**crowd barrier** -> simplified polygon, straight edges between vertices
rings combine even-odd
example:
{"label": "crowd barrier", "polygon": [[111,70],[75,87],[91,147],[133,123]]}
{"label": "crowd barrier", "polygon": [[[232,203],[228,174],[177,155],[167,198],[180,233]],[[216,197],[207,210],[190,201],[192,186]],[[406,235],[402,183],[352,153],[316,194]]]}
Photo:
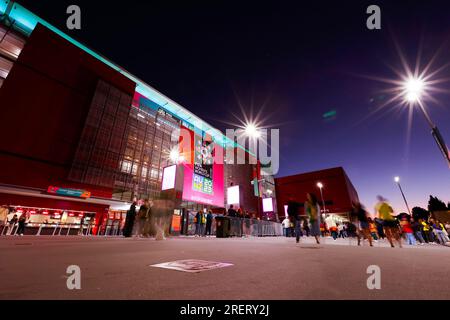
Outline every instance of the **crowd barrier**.
{"label": "crowd barrier", "polygon": [[[32,235],[39,236],[44,235],[57,236],[80,235],[86,235],[84,236],[92,235],[92,225],[84,225],[80,228],[80,224],[64,223],[54,223],[56,224],[48,223],[26,223],[24,235]],[[18,227],[18,223],[13,224],[9,224],[0,226],[0,236],[13,236],[17,235]]]}
{"label": "crowd barrier", "polygon": [[[226,219],[229,219],[229,226],[228,235],[232,237],[255,236],[255,237],[272,236],[283,236],[283,230],[280,222],[276,222],[263,220],[242,218],[232,217],[226,217]],[[192,230],[187,234],[192,235],[202,235],[206,234],[207,228],[206,224],[200,225],[192,221],[189,222],[188,230]],[[216,219],[213,219],[211,225],[211,235],[216,235],[217,225]]]}
{"label": "crowd barrier", "polygon": [[[53,224],[45,223],[27,223],[24,235],[32,235],[39,236],[43,235],[58,236],[78,235],[87,236],[122,236],[122,230],[118,224],[114,225],[109,225],[99,228],[95,235],[92,231],[93,225],[87,223],[80,228],[80,224],[64,223],[57,223]],[[283,230],[281,224],[277,222],[254,219],[227,217],[229,220],[229,226],[228,235],[232,237],[255,236],[255,237],[272,236],[283,236]],[[190,220],[186,229],[188,235],[205,235],[208,230],[206,224],[198,225],[192,220]],[[17,223],[13,225],[8,224],[0,227],[0,236],[12,236],[17,235],[18,225]],[[216,235],[216,219],[212,219],[210,235]]]}

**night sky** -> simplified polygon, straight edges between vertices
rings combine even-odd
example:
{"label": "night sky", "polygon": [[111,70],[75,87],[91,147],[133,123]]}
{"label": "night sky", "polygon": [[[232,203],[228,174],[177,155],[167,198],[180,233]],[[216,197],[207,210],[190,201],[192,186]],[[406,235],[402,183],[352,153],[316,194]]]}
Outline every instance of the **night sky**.
{"label": "night sky", "polygon": [[[394,44],[398,43],[411,65],[415,63],[419,47],[423,49],[421,62],[425,63],[441,48],[432,67],[436,68],[450,62],[450,4],[446,1],[319,1],[272,2],[228,1],[144,1],[17,1],[67,33],[118,64],[221,130],[232,127],[230,123],[238,124],[237,117],[243,119],[240,104],[249,118],[261,113],[262,125],[280,129],[281,176],[338,166],[343,166],[358,191],[361,200],[371,211],[379,193],[389,199],[397,212],[406,210],[393,177],[398,175],[411,206],[426,206],[430,193],[450,202],[450,171],[436,145],[422,114],[414,110],[410,133],[408,135],[408,108],[391,104],[370,115],[391,96],[383,91],[392,86],[366,77],[398,78],[391,67],[400,68],[400,59]],[[427,109],[449,145],[450,141],[450,115],[449,94],[441,93],[434,96],[441,103],[427,103]],[[77,31],[66,30],[66,6],[77,3],[82,9],[82,29]],[[374,3],[381,7],[382,29],[373,31],[366,28],[366,7]],[[450,66],[438,74],[439,78],[450,78]],[[334,117],[325,120],[323,115],[331,111],[337,112]],[[450,81],[440,83],[440,88],[450,90]]]}

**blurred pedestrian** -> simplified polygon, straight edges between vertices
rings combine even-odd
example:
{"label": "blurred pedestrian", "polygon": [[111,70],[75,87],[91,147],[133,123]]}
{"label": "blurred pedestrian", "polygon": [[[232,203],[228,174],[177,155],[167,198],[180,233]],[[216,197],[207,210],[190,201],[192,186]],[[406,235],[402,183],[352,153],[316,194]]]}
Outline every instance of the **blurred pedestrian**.
{"label": "blurred pedestrian", "polygon": [[307,237],[311,236],[310,235],[310,228],[308,222],[308,220],[307,219],[303,219],[303,230],[304,230]]}
{"label": "blurred pedestrian", "polygon": [[402,233],[405,235],[406,241],[408,245],[416,245],[416,240],[413,233],[413,229],[410,222],[406,216],[404,216],[401,221],[400,224],[402,229]]}
{"label": "blurred pedestrian", "polygon": [[360,246],[361,242],[361,237],[363,240],[368,238],[369,244],[371,247],[373,246],[371,233],[370,232],[370,228],[367,211],[364,208],[359,202],[355,202],[357,203],[353,203],[353,217],[355,217],[358,221],[359,225],[359,229],[357,232],[358,246]]}
{"label": "blurred pedestrian", "polygon": [[26,219],[27,219],[25,211],[20,217],[18,220],[18,228],[16,232],[16,235],[23,236],[25,231]]}
{"label": "blurred pedestrian", "polygon": [[18,221],[18,219],[17,214],[13,214],[12,218],[9,220],[9,224],[7,232],[7,235],[11,235],[13,231],[13,230],[16,225]]}
{"label": "blurred pedestrian", "polygon": [[212,233],[211,233],[213,217],[212,212],[211,210],[208,210],[208,212],[206,216],[206,226],[205,235],[207,235],[211,236]]}
{"label": "blurred pedestrian", "polygon": [[299,243],[300,237],[300,226],[299,207],[300,207],[299,203],[295,201],[291,198],[288,202],[288,206],[287,210],[289,219],[294,228],[295,232],[296,243]]}
{"label": "blurred pedestrian", "polygon": [[419,221],[422,227],[421,226],[423,237],[426,243],[434,243],[434,239],[432,234],[430,225],[425,220],[420,218]]}
{"label": "blurred pedestrian", "polygon": [[423,238],[422,229],[422,224],[417,221],[416,219],[412,218],[411,221],[411,226],[414,235],[421,245],[425,244],[425,239]]}
{"label": "blurred pedestrian", "polygon": [[136,236],[141,237],[148,236],[148,232],[147,228],[148,226],[148,222],[150,218],[150,204],[148,199],[145,199],[143,204],[140,207],[137,215],[138,217],[136,225]]}
{"label": "blurred pedestrian", "polygon": [[304,205],[306,215],[309,217],[310,225],[311,225],[310,230],[311,235],[314,236],[317,244],[320,244],[319,238],[321,233],[320,227],[321,219],[320,212],[320,208],[317,199],[315,195],[311,193],[307,193],[307,199]]}
{"label": "blurred pedestrian", "polygon": [[7,228],[7,226],[9,210],[8,206],[1,206],[0,209],[0,227],[3,227],[0,232],[0,235],[3,234],[3,228]]}
{"label": "blurred pedestrian", "polygon": [[441,244],[445,245],[445,244],[447,241],[443,231],[444,227],[439,221],[439,220],[430,219],[430,225],[431,223],[437,240],[439,244]]}
{"label": "blurred pedestrian", "polygon": [[291,223],[288,217],[284,217],[286,218],[282,221],[283,233],[285,237],[289,237],[290,235],[290,227]]}
{"label": "blurred pedestrian", "polygon": [[126,214],[126,217],[124,227],[122,233],[124,237],[131,237],[133,228],[135,222],[136,214],[136,210],[137,200],[135,199],[134,198],[133,202],[130,207]]}
{"label": "blurred pedestrian", "polygon": [[378,196],[378,202],[375,208],[377,216],[383,221],[383,226],[384,232],[391,246],[394,247],[393,238],[397,240],[400,248],[402,247],[399,226],[398,222],[393,216],[393,209],[382,196]]}
{"label": "blurred pedestrian", "polygon": [[378,240],[377,230],[376,225],[372,218],[368,217],[369,226],[370,233],[371,235],[375,242],[376,241]]}

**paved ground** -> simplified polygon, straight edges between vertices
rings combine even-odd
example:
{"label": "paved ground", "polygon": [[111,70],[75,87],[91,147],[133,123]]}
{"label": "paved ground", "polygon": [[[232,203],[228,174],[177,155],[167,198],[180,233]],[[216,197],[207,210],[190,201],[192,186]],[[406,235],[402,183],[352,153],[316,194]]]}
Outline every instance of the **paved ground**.
{"label": "paved ground", "polygon": [[[246,238],[242,239],[190,238],[173,238],[163,241],[143,239],[63,237],[26,237],[1,237],[0,242],[0,299],[252,299],[450,299],[450,248],[441,246],[391,248],[381,243],[372,248],[367,246],[357,247],[355,241],[326,239],[326,243],[318,246],[305,239],[298,245],[292,239],[280,238]],[[191,273],[155,268],[148,265],[180,259],[200,259],[232,263],[234,266],[198,273]],[[79,265],[82,273],[81,290],[68,290],[66,286],[66,267],[73,264]],[[366,283],[369,276],[366,272],[368,265],[378,265],[381,269],[381,290],[368,290]]]}

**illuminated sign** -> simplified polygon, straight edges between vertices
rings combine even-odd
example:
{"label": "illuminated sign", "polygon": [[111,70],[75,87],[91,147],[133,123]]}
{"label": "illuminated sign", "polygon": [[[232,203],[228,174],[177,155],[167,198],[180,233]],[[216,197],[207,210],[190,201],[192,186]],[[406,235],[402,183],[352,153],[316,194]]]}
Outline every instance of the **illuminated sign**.
{"label": "illuminated sign", "polygon": [[273,198],[264,198],[262,199],[263,207],[263,212],[273,212]]}
{"label": "illuminated sign", "polygon": [[213,142],[211,137],[204,133],[199,133],[182,126],[181,130],[186,133],[182,135],[183,139],[180,140],[180,150],[187,161],[182,164],[184,169],[183,192],[182,196],[183,200],[212,205],[219,207],[224,207],[224,178],[223,155],[223,148],[218,144]]}
{"label": "illuminated sign", "polygon": [[163,170],[162,185],[162,190],[166,190],[175,188],[175,184],[176,170],[177,166],[176,165],[172,165],[172,166],[165,167]]}
{"label": "illuminated sign", "polygon": [[52,186],[49,186],[47,192],[52,194],[56,194],[58,195],[75,197],[84,198],[90,198],[91,194],[89,191],[83,190],[64,188]]}
{"label": "illuminated sign", "polygon": [[240,197],[239,186],[237,185],[235,186],[229,187],[227,190],[227,204],[235,204],[239,205],[240,201]]}
{"label": "illuminated sign", "polygon": [[173,232],[180,232],[181,230],[181,216],[179,215],[174,214],[172,217],[171,230]]}

